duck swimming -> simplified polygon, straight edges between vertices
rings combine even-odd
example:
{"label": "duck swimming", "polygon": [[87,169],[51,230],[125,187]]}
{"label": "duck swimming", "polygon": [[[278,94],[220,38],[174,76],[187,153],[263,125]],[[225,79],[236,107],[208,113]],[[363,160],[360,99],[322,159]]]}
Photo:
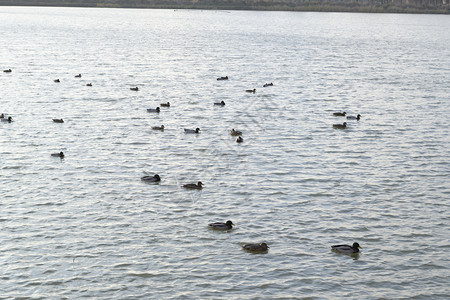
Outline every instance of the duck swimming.
{"label": "duck swimming", "polygon": [[92,83],[87,83],[86,86],[92,87]]}
{"label": "duck swimming", "polygon": [[332,114],[335,116],[346,116],[346,112],[336,112]]}
{"label": "duck swimming", "polygon": [[246,244],[242,246],[244,250],[246,250],[250,252],[264,252],[268,251],[269,247],[266,243],[252,243],[250,244]]}
{"label": "duck swimming", "polygon": [[58,153],[52,153],[51,156],[53,157],[57,157],[64,158],[64,156],[65,156],[63,152],[62,151]]}
{"label": "duck swimming", "polygon": [[59,79],[55,79],[54,81],[55,83],[59,83],[61,81]]}
{"label": "duck swimming", "polygon": [[242,137],[240,135],[236,140],[237,143],[242,143],[244,141]]}
{"label": "duck swimming", "polygon": [[2,123],[3,122],[6,122],[11,123],[13,121],[11,116],[7,117],[9,118],[1,118]]}
{"label": "duck swimming", "polygon": [[347,123],[345,122],[342,124],[333,124],[333,128],[338,129],[346,129],[347,127]]}
{"label": "duck swimming", "polygon": [[220,77],[216,79],[219,81],[224,80],[228,80],[228,76],[224,76],[226,77]]}
{"label": "duck swimming", "polygon": [[160,106],[163,107],[170,107],[170,102],[166,102],[168,103],[161,103]]}
{"label": "duck swimming", "polygon": [[130,89],[130,90],[135,91],[139,91],[139,88],[137,87],[133,87],[131,88]]}
{"label": "duck swimming", "polygon": [[151,128],[154,130],[159,130],[164,131],[164,127],[165,129],[164,125],[160,125],[162,126],[152,126]]}
{"label": "duck swimming", "polygon": [[254,89],[250,90],[246,90],[246,92],[251,93],[255,93],[256,91],[255,87]]}
{"label": "duck swimming", "polygon": [[82,77],[81,74],[77,74],[79,75],[76,75],[73,77],[77,78],[81,78]]}
{"label": "duck swimming", "polygon": [[157,109],[147,109],[147,112],[154,112],[159,113],[160,112],[160,108],[158,107],[155,108]]}
{"label": "duck swimming", "polygon": [[230,132],[231,135],[234,136],[238,136],[242,135],[242,132],[240,131],[238,131],[234,129],[233,128]]}
{"label": "duck swimming", "polygon": [[332,250],[342,253],[352,254],[353,253],[358,253],[359,251],[358,247],[359,248],[363,249],[362,248],[356,241],[352,246],[348,245],[335,245],[331,246]]}
{"label": "duck swimming", "polygon": [[361,117],[361,116],[359,113],[356,117],[354,116],[347,116],[347,119],[352,120],[358,120],[359,121]]}
{"label": "duck swimming", "polygon": [[202,189],[203,187],[203,183],[199,181],[197,184],[187,184],[183,185],[184,188],[191,189]]}
{"label": "duck swimming", "polygon": [[142,182],[143,181],[150,182],[160,182],[161,180],[160,176],[157,174],[153,175],[155,176],[145,176],[141,177]]}
{"label": "duck swimming", "polygon": [[53,122],[58,123],[64,123],[64,120],[62,119],[53,119],[52,118]]}
{"label": "duck swimming", "polygon": [[226,223],[220,222],[210,223],[209,225],[212,229],[217,230],[228,230],[232,229],[233,224],[232,221],[228,220]]}
{"label": "duck swimming", "polygon": [[200,129],[198,128],[194,129],[196,130],[188,129],[184,129],[184,132],[187,133],[197,134],[200,133]]}
{"label": "duck swimming", "polygon": [[266,83],[262,86],[264,87],[273,86],[273,83]]}
{"label": "duck swimming", "polygon": [[12,70],[10,69],[6,69],[4,70],[3,71],[3,72],[8,73],[12,72]]}
{"label": "duck swimming", "polygon": [[222,100],[223,101],[214,103],[214,105],[219,106],[225,106],[225,102]]}

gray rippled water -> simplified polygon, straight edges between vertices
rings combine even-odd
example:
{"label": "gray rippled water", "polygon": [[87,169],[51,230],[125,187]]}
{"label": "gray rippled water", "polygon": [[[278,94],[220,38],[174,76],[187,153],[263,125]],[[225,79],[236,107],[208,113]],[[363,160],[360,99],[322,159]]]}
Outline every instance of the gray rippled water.
{"label": "gray rippled water", "polygon": [[[391,299],[396,298],[433,299],[449,298],[449,206],[450,24],[449,16],[421,15],[164,10],[93,9],[76,8],[0,7],[0,69],[12,69],[11,73],[1,72],[0,112],[12,117],[13,123],[0,122],[0,260],[0,299],[89,298],[107,299],[162,298],[218,299],[343,298]],[[357,257],[330,252],[330,245],[358,241],[364,249]],[[266,254],[245,253],[240,246],[249,242],[265,242],[271,247]],[[231,219],[237,225],[229,233],[210,230],[207,223]],[[206,185],[202,191],[184,190],[181,185],[201,180]],[[163,179],[158,185],[141,182],[140,177],[157,173]],[[331,115],[337,111],[362,115],[360,122]],[[243,131],[244,142],[238,145],[228,133],[233,128]],[[145,111],[167,101],[172,104],[158,114]],[[184,134],[183,128],[202,128],[199,135]],[[333,129],[332,124],[348,122],[347,130]],[[64,160],[49,154],[64,151]],[[52,118],[64,118],[64,124],[53,123]],[[165,124],[165,132],[150,129]],[[216,81],[219,76],[229,76],[229,81]],[[212,105],[223,100],[224,108]],[[256,94],[244,92],[256,87]]]}

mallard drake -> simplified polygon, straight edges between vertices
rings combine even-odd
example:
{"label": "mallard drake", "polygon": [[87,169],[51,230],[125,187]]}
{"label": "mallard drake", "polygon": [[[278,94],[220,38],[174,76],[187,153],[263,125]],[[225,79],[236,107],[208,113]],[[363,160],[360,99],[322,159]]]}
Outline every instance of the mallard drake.
{"label": "mallard drake", "polygon": [[3,71],[3,72],[8,73],[12,72],[12,70],[10,69],[6,69],[4,70]]}
{"label": "mallard drake", "polygon": [[273,86],[273,83],[266,83],[262,86],[264,87]]}
{"label": "mallard drake", "polygon": [[251,93],[255,93],[256,91],[255,87],[254,89],[245,90],[247,91],[245,92]]}
{"label": "mallard drake", "polygon": [[166,102],[168,103],[161,103],[160,106],[163,107],[170,107],[170,102]]}
{"label": "mallard drake", "polygon": [[222,100],[223,101],[214,103],[214,105],[219,106],[225,106],[225,102]]}
{"label": "mallard drake", "polygon": [[131,88],[130,89],[130,90],[135,91],[139,91],[139,88],[137,87],[133,87]]}
{"label": "mallard drake", "polygon": [[147,109],[147,112],[154,112],[159,113],[160,112],[160,108],[158,107],[157,107],[154,109],[151,108]]}
{"label": "mallard drake", "polygon": [[65,156],[63,152],[62,151],[58,153],[52,153],[51,156],[53,157],[57,157],[64,158],[64,156]]}
{"label": "mallard drake", "polygon": [[220,222],[210,223],[209,225],[212,229],[217,230],[228,230],[232,229],[233,224],[232,221],[228,220],[226,223]]}
{"label": "mallard drake", "polygon": [[53,119],[52,118],[53,122],[58,123],[64,123],[64,120],[62,119]]}
{"label": "mallard drake", "polygon": [[336,112],[332,114],[335,116],[346,116],[346,112]]}
{"label": "mallard drake", "polygon": [[242,135],[242,132],[240,131],[238,131],[234,129],[233,128],[230,132],[231,135],[234,136],[238,136]]}
{"label": "mallard drake", "polygon": [[266,243],[253,243],[249,244],[246,244],[242,246],[244,250],[246,250],[252,252],[264,252],[268,251],[269,247]]}
{"label": "mallard drake", "polygon": [[354,242],[352,246],[348,245],[335,245],[331,246],[332,250],[342,253],[358,253],[359,251],[358,247],[359,248],[363,249],[362,248],[357,242]]}
{"label": "mallard drake", "polygon": [[242,137],[240,135],[236,140],[237,143],[242,143],[244,141]]}
{"label": "mallard drake", "polygon": [[354,116],[347,116],[347,119],[350,120],[358,120],[359,121],[361,117],[361,116],[359,113],[356,117]]}
{"label": "mallard drake", "polygon": [[59,83],[61,81],[59,79],[55,79],[54,81],[55,83]]}
{"label": "mallard drake", "polygon": [[142,182],[143,181],[150,182],[160,182],[161,180],[160,176],[157,174],[153,175],[155,176],[145,176],[141,177]]}
{"label": "mallard drake", "polygon": [[76,78],[81,78],[83,76],[80,74],[73,76]]}
{"label": "mallard drake", "polygon": [[338,129],[346,129],[347,127],[347,123],[345,122],[342,124],[333,124],[333,128]]}
{"label": "mallard drake", "polygon": [[9,118],[1,118],[2,123],[3,122],[6,122],[11,123],[13,121],[11,116],[7,117]]}
{"label": "mallard drake", "polygon": [[191,189],[202,189],[203,187],[203,183],[199,181],[197,184],[187,184],[183,185],[184,188]]}
{"label": "mallard drake", "polygon": [[194,129],[196,130],[188,129],[184,129],[184,132],[187,133],[191,133],[196,134],[200,133],[200,129],[198,128]]}
{"label": "mallard drake", "polygon": [[165,127],[163,126],[165,125],[160,125],[162,126],[152,126],[151,128],[154,130],[159,130],[163,131]]}
{"label": "mallard drake", "polygon": [[226,77],[220,77],[216,79],[219,81],[224,80],[228,80],[228,76],[224,76]]}
{"label": "mallard drake", "polygon": [[92,87],[92,83],[87,83],[86,86]]}

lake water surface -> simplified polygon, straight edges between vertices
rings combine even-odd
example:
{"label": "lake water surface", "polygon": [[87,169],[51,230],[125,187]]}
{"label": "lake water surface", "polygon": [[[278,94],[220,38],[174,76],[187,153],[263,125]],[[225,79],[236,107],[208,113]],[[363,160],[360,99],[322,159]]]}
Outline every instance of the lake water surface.
{"label": "lake water surface", "polygon": [[[11,73],[0,72],[0,112],[12,116],[14,123],[0,122],[0,299],[169,299],[342,299],[437,299],[450,297],[450,116],[450,16],[440,15],[418,15],[229,11],[93,9],[72,8],[0,7],[0,69],[12,69]],[[349,256],[331,252],[330,245],[356,241],[364,248],[359,256]],[[242,243],[265,242],[271,247],[266,255],[243,252]],[[232,220],[236,225],[229,233],[209,230],[208,222]],[[140,177],[157,173],[163,179],[158,185],[141,182]],[[362,116],[359,122],[331,115],[337,110]],[[244,143],[238,145],[228,132],[233,128],[243,131]],[[202,191],[185,190],[180,185],[200,181],[205,185]],[[172,104],[158,114],[145,111],[167,101]],[[199,135],[184,134],[184,128],[201,128]],[[332,129],[332,124],[348,122],[346,130]],[[64,118],[65,124],[52,123],[52,118]],[[162,132],[150,128],[162,124],[167,128]],[[64,160],[49,154],[64,151]],[[229,76],[229,81],[216,81],[218,76]],[[273,82],[274,86],[263,88],[265,82]],[[224,108],[212,105],[223,100]],[[244,92],[256,87],[256,94]]]}

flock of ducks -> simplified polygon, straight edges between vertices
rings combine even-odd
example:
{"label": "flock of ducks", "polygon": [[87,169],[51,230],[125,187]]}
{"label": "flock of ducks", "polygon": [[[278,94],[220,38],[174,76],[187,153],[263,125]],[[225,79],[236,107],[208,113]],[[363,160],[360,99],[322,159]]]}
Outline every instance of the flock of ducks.
{"label": "flock of ducks", "polygon": [[[351,245],[331,245],[332,250],[340,253],[351,254],[359,253],[360,245],[356,242]],[[262,243],[243,244],[241,248],[249,252],[260,253],[266,253],[270,247],[266,243],[262,242]],[[208,224],[211,229],[216,230],[225,231],[232,230],[235,224],[230,220],[223,222],[217,222]],[[182,185],[183,188],[188,189],[200,190],[203,189],[204,184],[200,181],[196,183],[190,183]],[[161,181],[161,177],[157,174],[150,176],[145,176],[141,177],[141,180],[147,182],[158,183]],[[237,136],[236,143],[243,143],[242,132],[233,128],[230,132],[230,136]],[[346,112],[336,112],[332,115],[345,117],[349,120],[360,120],[361,116],[359,113],[357,116],[346,116]],[[190,129],[185,128],[184,132],[188,134],[200,134],[200,128]],[[2,113],[0,117],[1,122],[7,122],[11,123],[13,121],[11,116],[7,116]],[[347,123],[345,122],[342,124],[333,124],[333,128],[339,129],[343,129],[347,128]],[[146,109],[147,112],[156,113],[160,113],[160,107]],[[53,157],[58,157],[62,159],[65,157],[64,153],[62,152],[50,154]],[[157,130],[164,131],[165,127],[163,125],[159,126],[152,126],[152,130]],[[224,76],[217,78],[218,81],[229,80],[228,76]],[[55,123],[64,123],[64,119],[51,119]],[[225,101],[213,103],[217,106],[225,106]],[[161,107],[170,107],[170,102],[160,104]],[[256,88],[245,91],[251,93],[256,93]],[[131,87],[130,90],[135,91],[139,91],[139,87]],[[263,87],[273,86],[273,83],[265,83]],[[2,71],[6,73],[11,73],[12,69],[6,69]],[[81,78],[82,74],[77,74],[74,78]],[[55,79],[54,82],[59,83],[60,79]],[[86,86],[92,86],[92,83],[87,83]]]}
{"label": "flock of ducks", "polygon": [[[268,251],[269,247],[266,243],[255,243],[245,244],[241,247],[246,251],[258,253],[264,253]],[[229,220],[225,222],[217,222],[208,224],[210,228],[214,230],[227,231],[232,229],[235,224]],[[186,189],[198,190],[202,190],[204,185],[200,180],[196,183],[189,183],[181,186]],[[158,183],[161,181],[161,177],[157,174],[151,176],[149,175],[141,177],[141,180],[146,182],[153,183]],[[230,135],[237,137],[236,142],[241,144],[244,140],[242,137],[242,131],[236,130],[234,128],[230,131]],[[185,128],[184,132],[188,134],[200,134],[200,128],[191,129]],[[160,113],[160,107],[146,109],[148,113]],[[162,125],[160,126],[154,126],[150,127],[154,130],[164,131],[165,127]],[[219,102],[215,102],[214,105],[223,107],[227,104],[223,101]],[[217,81],[229,80],[228,76],[217,77]],[[165,103],[161,103],[160,106],[163,107],[170,107],[170,103],[169,102]],[[267,83],[262,86],[265,87],[273,86],[273,83]],[[255,93],[257,89],[252,89],[250,90],[246,90],[246,92]],[[139,91],[139,87],[133,87],[129,90]]]}
{"label": "flock of ducks", "polygon": [[[251,252],[260,253],[264,253],[268,251],[269,247],[266,243],[262,242],[264,243],[254,243],[246,244],[242,245],[242,248],[247,251]],[[231,230],[233,225],[236,225],[230,220],[229,220],[225,222],[226,223],[220,222],[210,223],[209,226],[211,229],[216,230],[224,231]]]}
{"label": "flock of ducks", "polygon": [[[361,115],[359,114],[356,116],[345,116],[347,115],[346,112],[337,112],[333,113],[333,116],[342,117],[346,117],[348,121],[349,120],[355,120],[359,121],[361,117]],[[342,124],[333,124],[333,126],[332,127],[336,129],[346,129],[347,127],[347,122],[343,122]]]}

